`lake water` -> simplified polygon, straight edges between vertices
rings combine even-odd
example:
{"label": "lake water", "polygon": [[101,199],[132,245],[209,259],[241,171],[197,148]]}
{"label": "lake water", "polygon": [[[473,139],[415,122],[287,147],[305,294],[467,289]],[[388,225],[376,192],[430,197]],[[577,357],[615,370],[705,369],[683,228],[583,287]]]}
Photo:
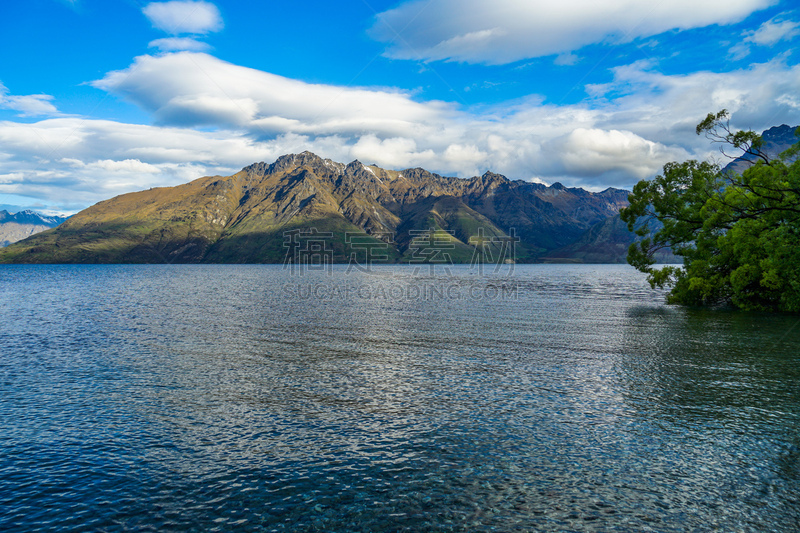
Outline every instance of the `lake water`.
{"label": "lake water", "polygon": [[479,275],[464,267],[416,272],[409,266],[364,273],[337,266],[328,271],[290,272],[278,266],[1,266],[0,280],[0,530],[5,531],[611,531],[797,531],[800,527],[800,317],[665,307],[662,293],[650,289],[641,275],[629,266],[533,265]]}

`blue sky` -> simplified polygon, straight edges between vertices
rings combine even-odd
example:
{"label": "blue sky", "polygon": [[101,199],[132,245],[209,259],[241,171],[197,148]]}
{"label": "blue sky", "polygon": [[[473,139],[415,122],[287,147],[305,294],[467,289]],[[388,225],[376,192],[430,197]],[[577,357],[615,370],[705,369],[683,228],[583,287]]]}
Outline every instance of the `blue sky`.
{"label": "blue sky", "polygon": [[601,190],[609,186],[629,188],[638,180],[655,175],[666,161],[720,156],[713,146],[694,134],[694,126],[709,112],[730,109],[733,127],[760,131],[776,124],[800,125],[800,70],[796,48],[800,40],[800,12],[791,0],[675,0],[659,3],[631,0],[541,2],[537,0],[442,0],[319,2],[141,2],[133,0],[32,0],[1,3],[0,19],[0,208],[70,213],[115,195],[156,186],[170,186],[210,174],[228,175],[253,162],[274,160],[281,154],[308,150],[344,163],[355,159],[393,169],[420,166],[443,174],[467,177],[491,170],[510,177]]}

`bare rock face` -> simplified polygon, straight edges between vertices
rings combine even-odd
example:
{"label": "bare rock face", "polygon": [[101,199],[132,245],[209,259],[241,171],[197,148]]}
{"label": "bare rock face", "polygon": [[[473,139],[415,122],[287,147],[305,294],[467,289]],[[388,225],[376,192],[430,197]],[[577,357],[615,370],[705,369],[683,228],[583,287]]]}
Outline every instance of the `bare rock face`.
{"label": "bare rock face", "polygon": [[574,242],[591,227],[617,214],[627,203],[627,191],[612,188],[597,194],[556,184],[551,186],[511,180],[490,172],[468,179],[441,176],[419,168],[393,171],[355,161],[345,165],[307,152],[282,156],[272,163],[255,163],[230,176],[205,177],[183,185],[125,194],[85,209],[54,230],[47,231],[8,248],[0,254],[0,262],[282,262],[286,255],[285,236],[292,231],[316,231],[329,237],[335,262],[349,260],[348,235],[361,234],[369,241],[388,247],[387,261],[406,261],[413,253],[414,236],[428,231],[447,238],[453,262],[469,261],[477,244],[476,235],[495,243],[511,234],[519,239],[516,260],[535,261],[550,251]]}

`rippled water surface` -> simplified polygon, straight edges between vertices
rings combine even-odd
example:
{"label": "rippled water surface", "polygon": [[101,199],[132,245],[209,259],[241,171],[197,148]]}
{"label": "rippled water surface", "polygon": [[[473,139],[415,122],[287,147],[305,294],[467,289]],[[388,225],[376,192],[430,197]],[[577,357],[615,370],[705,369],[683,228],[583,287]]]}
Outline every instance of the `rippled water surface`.
{"label": "rippled water surface", "polygon": [[1,266],[0,279],[0,531],[146,530],[361,531],[798,531],[800,517],[800,317],[669,308],[630,266],[517,266],[512,273],[482,276],[460,267],[431,274],[399,267],[372,274],[345,271],[292,273],[277,266]]}

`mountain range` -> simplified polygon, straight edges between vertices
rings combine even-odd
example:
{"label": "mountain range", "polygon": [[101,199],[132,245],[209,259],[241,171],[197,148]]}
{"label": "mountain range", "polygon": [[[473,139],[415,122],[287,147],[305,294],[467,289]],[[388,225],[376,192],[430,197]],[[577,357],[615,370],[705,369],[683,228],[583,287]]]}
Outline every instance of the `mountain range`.
{"label": "mountain range", "polygon": [[355,161],[346,165],[307,152],[282,156],[273,163],[255,163],[230,176],[205,177],[176,187],[158,188],[123,195],[97,204],[77,214],[57,228],[35,235],[0,252],[0,261],[34,263],[274,263],[292,259],[294,252],[322,256],[325,261],[378,260],[393,262],[469,262],[473,260],[532,262],[579,239],[589,228],[617,214],[627,203],[628,191],[610,188],[598,193],[557,184],[550,186],[507,178],[490,172],[468,179],[441,176],[419,168],[393,171]]}
{"label": "mountain range", "polygon": [[[1,240],[12,241],[37,233],[0,251],[0,262],[35,263],[268,263],[321,261],[339,263],[351,261],[408,262],[576,262],[605,263],[624,262],[628,247],[636,238],[619,219],[619,210],[628,205],[628,191],[612,188],[596,193],[555,183],[551,186],[518,180],[490,172],[468,179],[446,177],[418,168],[395,171],[354,161],[346,165],[305,152],[282,156],[273,163],[255,163],[230,176],[203,177],[186,184],[126,194],[99,203],[69,218],[41,216],[29,211],[12,215],[0,210]],[[797,141],[794,128],[784,125],[763,131],[764,152],[773,158]],[[726,165],[725,170],[742,171],[749,163],[747,154]],[[669,262],[678,259],[667,253],[658,260]]]}
{"label": "mountain range", "polygon": [[0,247],[4,247],[33,235],[57,226],[63,223],[68,217],[44,215],[33,211],[27,210],[12,214],[5,210],[0,210]]}

